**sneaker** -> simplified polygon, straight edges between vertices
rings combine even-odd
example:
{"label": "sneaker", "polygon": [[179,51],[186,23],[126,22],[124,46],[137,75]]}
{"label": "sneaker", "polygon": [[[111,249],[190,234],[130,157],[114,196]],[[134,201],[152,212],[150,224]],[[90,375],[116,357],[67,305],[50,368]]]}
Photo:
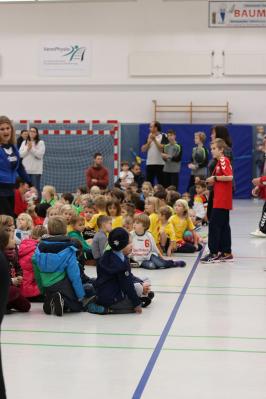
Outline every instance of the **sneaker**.
{"label": "sneaker", "polygon": [[256,231],[250,233],[250,235],[257,237],[264,238],[266,238],[266,234],[257,229]]}
{"label": "sneaker", "polygon": [[150,291],[148,294],[148,298],[150,298],[152,300],[153,299],[155,295],[153,291]]}
{"label": "sneaker", "polygon": [[206,255],[202,258],[200,260],[201,263],[219,263],[220,261],[220,259],[221,255],[217,254],[212,254],[210,253]]}
{"label": "sneaker", "polygon": [[95,302],[96,298],[96,295],[93,295],[89,297],[84,297],[82,300],[82,307],[84,311],[87,311],[87,308],[90,303]]}
{"label": "sneaker", "polygon": [[131,262],[130,264],[131,268],[139,268],[140,267],[139,263],[135,262]]}
{"label": "sneaker", "polygon": [[232,254],[230,253],[228,254],[221,254],[220,257],[220,261],[223,262],[234,262],[234,258]]}
{"label": "sneaker", "polygon": [[45,298],[43,305],[43,310],[45,314],[50,315],[52,314],[51,301],[51,299]]}
{"label": "sneaker", "polygon": [[176,267],[181,267],[182,268],[186,266],[186,263],[183,261],[174,261],[175,268]]}
{"label": "sneaker", "polygon": [[56,315],[60,317],[63,316],[64,310],[64,300],[61,295],[60,292],[57,292],[52,298],[50,303],[51,309],[51,313]]}
{"label": "sneaker", "polygon": [[108,311],[105,307],[101,305],[97,305],[96,303],[89,303],[87,307],[87,309],[89,313],[98,314],[107,314],[108,312]]}
{"label": "sneaker", "polygon": [[148,297],[141,297],[141,304],[142,308],[144,308],[150,305],[151,303],[151,299]]}

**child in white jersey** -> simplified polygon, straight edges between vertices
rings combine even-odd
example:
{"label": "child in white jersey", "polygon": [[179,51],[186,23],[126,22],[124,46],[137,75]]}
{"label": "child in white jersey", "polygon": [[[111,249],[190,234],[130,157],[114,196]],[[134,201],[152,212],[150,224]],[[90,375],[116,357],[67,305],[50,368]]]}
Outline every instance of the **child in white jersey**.
{"label": "child in white jersey", "polygon": [[135,229],[131,232],[132,244],[132,249],[131,258],[135,264],[136,264],[140,267],[147,269],[162,269],[176,267],[183,267],[187,264],[183,261],[176,261],[163,259],[159,254],[161,254],[157,247],[154,239],[152,235],[148,230],[150,225],[150,220],[148,216],[144,214],[135,215],[133,228]]}

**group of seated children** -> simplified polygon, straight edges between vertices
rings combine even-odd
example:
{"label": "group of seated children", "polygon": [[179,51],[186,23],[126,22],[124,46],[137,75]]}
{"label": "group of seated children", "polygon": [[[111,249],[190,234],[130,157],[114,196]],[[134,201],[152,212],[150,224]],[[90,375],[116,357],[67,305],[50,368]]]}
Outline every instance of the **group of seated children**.
{"label": "group of seated children", "polygon": [[[131,268],[160,269],[186,266],[184,261],[171,258],[174,253],[192,253],[202,249],[202,239],[194,227],[206,221],[206,183],[196,177],[192,202],[188,192],[182,197],[172,185],[166,189],[159,185],[153,187],[139,176],[138,183],[133,181],[127,166],[122,169],[121,187],[103,191],[94,185],[88,193],[86,188],[80,186],[75,196],[70,193],[65,193],[59,198],[54,187],[44,185],[41,203],[36,204],[36,194],[34,188],[29,189],[24,181],[19,181],[16,197],[19,201],[15,207],[17,216],[16,223],[11,216],[0,215],[0,230],[8,231],[10,238],[8,245],[2,249],[9,263],[11,283],[7,308],[8,314],[13,310],[24,312],[30,311],[31,302],[35,301],[44,302],[43,308],[45,313],[61,316],[65,312],[86,311],[99,314],[136,312],[140,314],[142,308],[149,305],[154,295],[149,280],[141,280],[132,274]],[[84,271],[87,264],[96,265],[97,279],[88,277]],[[139,172],[136,163],[132,167]]]}

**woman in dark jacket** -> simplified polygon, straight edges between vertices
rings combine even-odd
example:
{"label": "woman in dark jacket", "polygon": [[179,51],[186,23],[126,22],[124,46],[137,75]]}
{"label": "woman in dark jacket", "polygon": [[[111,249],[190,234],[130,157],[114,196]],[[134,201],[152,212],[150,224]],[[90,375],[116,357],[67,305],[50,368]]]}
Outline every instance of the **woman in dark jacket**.
{"label": "woman in dark jacket", "polygon": [[[232,154],[232,142],[227,127],[222,125],[219,125],[212,127],[211,134],[211,141],[215,140],[217,138],[223,139],[228,147],[224,150],[224,156],[228,158],[232,164],[233,157]],[[207,213],[207,217],[209,221],[210,219],[211,213],[213,206],[213,188],[214,187],[210,186],[208,187],[209,191],[209,195]],[[213,176],[212,175],[215,169],[217,163],[217,159],[211,159],[208,165],[209,172],[209,176]]]}
{"label": "woman in dark jacket", "polygon": [[0,116],[0,214],[10,215],[10,216],[14,217],[14,193],[15,183],[17,175],[18,175],[26,182],[30,184],[31,183],[30,179],[20,161],[19,153],[15,144],[16,139],[15,135],[15,131],[10,119],[5,116]]}
{"label": "woman in dark jacket", "polygon": [[[1,325],[2,321],[6,308],[10,280],[7,260],[6,259],[3,253],[3,251],[6,247],[9,241],[9,234],[6,229],[2,228],[0,230],[0,332],[1,330]],[[4,382],[2,369],[1,352],[1,346],[0,349],[0,399],[6,399],[5,385]]]}

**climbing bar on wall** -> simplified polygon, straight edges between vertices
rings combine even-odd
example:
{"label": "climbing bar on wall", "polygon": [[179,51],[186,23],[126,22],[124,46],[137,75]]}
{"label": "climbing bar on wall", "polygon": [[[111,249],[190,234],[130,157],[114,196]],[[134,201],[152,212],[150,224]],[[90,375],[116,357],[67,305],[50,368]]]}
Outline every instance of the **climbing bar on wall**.
{"label": "climbing bar on wall", "polygon": [[154,110],[154,120],[157,120],[157,115],[160,113],[185,113],[189,114],[189,120],[192,125],[193,121],[193,116],[200,113],[211,114],[215,113],[216,114],[224,114],[224,122],[227,123],[229,122],[229,105],[228,101],[225,105],[195,105],[191,102],[187,105],[159,105],[156,100],[153,100]]}

